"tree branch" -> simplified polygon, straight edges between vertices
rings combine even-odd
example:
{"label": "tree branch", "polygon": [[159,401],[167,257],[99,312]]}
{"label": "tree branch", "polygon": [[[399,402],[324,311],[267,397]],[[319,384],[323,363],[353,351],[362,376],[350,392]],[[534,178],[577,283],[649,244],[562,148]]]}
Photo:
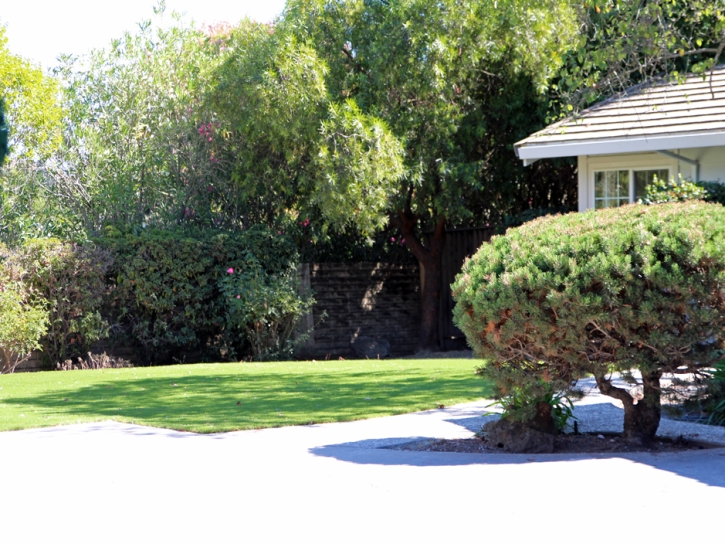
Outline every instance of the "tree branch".
{"label": "tree branch", "polygon": [[613,386],[610,379],[605,377],[604,375],[595,375],[595,379],[598,387],[601,393],[621,401],[626,406],[630,406],[634,405],[634,399],[626,390]]}
{"label": "tree branch", "polygon": [[360,64],[354,57],[351,50],[348,47],[346,43],[341,50],[348,58],[355,67],[357,71],[366,75],[367,75],[368,71],[362,66]]}

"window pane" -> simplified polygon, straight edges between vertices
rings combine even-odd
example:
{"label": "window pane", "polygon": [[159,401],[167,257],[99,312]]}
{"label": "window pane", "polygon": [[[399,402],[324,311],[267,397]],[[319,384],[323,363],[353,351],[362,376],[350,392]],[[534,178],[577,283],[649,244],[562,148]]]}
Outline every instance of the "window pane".
{"label": "window pane", "polygon": [[595,172],[595,198],[601,198],[605,196],[604,192],[605,172]]}
{"label": "window pane", "polygon": [[655,176],[660,180],[669,181],[669,170],[665,169],[660,169],[656,170],[650,170],[634,171],[634,180],[635,200],[643,198],[646,192],[646,186],[650,184],[654,180]]}
{"label": "window pane", "polygon": [[613,170],[607,171],[595,172],[594,176],[595,186],[595,209],[620,206],[629,202],[629,170]]}

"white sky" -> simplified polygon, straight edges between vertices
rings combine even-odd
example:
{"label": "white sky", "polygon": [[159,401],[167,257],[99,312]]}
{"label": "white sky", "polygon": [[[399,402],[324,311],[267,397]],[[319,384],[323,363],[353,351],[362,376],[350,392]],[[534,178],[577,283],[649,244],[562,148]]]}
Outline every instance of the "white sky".
{"label": "white sky", "polygon": [[[91,49],[106,47],[113,39],[121,37],[124,31],[135,31],[137,23],[153,17],[153,7],[157,4],[157,0],[1,0],[0,23],[6,26],[9,51],[48,68],[56,65],[56,59],[61,53],[78,54],[88,53]],[[197,26],[207,23],[223,22],[236,23],[246,15],[260,22],[268,22],[281,12],[284,6],[284,0],[167,0],[167,17],[173,11],[186,14],[187,19],[193,19]]]}

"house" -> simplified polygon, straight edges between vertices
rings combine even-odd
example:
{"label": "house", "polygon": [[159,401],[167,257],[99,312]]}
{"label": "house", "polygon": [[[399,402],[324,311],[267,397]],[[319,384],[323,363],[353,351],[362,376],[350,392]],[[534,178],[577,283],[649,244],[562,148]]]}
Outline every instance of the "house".
{"label": "house", "polygon": [[659,179],[679,176],[694,181],[710,181],[725,182],[725,65],[719,65],[705,76],[689,75],[683,83],[661,81],[628,89],[623,94],[588,108],[575,117],[555,123],[515,144],[516,155],[528,165],[540,159],[578,156],[578,211],[616,206],[637,201],[644,193],[644,188],[656,175]]}

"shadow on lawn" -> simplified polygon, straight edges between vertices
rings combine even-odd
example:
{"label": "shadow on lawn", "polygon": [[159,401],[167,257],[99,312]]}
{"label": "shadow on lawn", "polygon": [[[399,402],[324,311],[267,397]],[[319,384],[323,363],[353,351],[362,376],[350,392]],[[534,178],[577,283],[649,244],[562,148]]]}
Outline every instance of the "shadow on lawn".
{"label": "shadow on lawn", "polygon": [[[218,374],[199,376],[159,376],[120,380],[111,379],[84,386],[72,391],[62,390],[3,399],[5,404],[21,407],[30,406],[61,416],[79,416],[88,421],[102,418],[164,428],[208,433],[279,426],[341,421],[392,414],[435,407],[439,400],[451,398],[469,398],[478,391],[484,394],[480,377],[431,378],[424,373],[408,372],[401,374],[392,370],[325,374],[293,373]],[[58,424],[50,419],[47,424]]]}

